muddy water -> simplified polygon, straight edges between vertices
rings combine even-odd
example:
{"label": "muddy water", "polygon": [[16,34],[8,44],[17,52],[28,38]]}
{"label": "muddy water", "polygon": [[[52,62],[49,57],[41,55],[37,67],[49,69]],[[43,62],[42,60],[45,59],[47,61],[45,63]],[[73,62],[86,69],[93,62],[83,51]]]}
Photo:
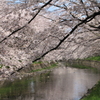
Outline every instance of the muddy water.
{"label": "muddy water", "polygon": [[17,80],[13,82],[7,82],[3,85],[5,86],[0,87],[0,100],[78,100],[86,93],[88,89],[92,88],[100,79],[100,73],[94,71],[89,69],[79,69],[67,67],[60,67],[52,71],[36,75],[35,77],[29,77],[21,80]]}

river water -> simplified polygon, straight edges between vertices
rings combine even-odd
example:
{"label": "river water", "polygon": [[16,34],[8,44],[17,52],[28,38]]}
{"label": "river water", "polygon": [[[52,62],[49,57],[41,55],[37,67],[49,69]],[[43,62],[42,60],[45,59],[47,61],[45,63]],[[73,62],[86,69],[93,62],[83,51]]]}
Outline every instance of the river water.
{"label": "river water", "polygon": [[100,79],[100,73],[96,71],[96,72],[90,69],[79,69],[68,67],[59,67],[51,71],[47,71],[47,72],[36,75],[32,77],[23,78],[22,80],[18,79],[16,81],[12,82],[7,82],[1,87],[0,88],[0,100],[78,100],[86,93],[88,89],[92,88]]}
{"label": "river water", "polygon": [[[51,71],[47,71],[47,72],[36,75],[32,77],[23,78],[22,80],[18,79],[14,81],[8,81],[1,86],[0,87],[0,100],[79,100],[86,92],[87,94],[88,89],[91,89],[100,79],[100,73],[91,69],[80,69],[68,67],[60,67]],[[23,3],[26,1],[24,0],[5,0],[10,2],[8,3],[11,4],[18,4]]]}

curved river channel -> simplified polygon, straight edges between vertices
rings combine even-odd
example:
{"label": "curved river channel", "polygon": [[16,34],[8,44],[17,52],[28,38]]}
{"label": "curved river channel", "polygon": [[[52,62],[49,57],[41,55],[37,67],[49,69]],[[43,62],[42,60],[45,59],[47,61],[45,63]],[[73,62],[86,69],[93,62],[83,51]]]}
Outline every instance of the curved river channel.
{"label": "curved river channel", "polygon": [[86,92],[87,94],[88,89],[91,89],[100,79],[100,73],[96,71],[94,71],[90,69],[79,69],[68,67],[58,67],[52,71],[48,71],[44,73],[36,75],[32,77],[23,78],[22,80],[17,79],[16,81],[12,82],[7,82],[1,87],[0,88],[0,100],[79,100]]}
{"label": "curved river channel", "polygon": [[[5,82],[1,87],[0,85],[0,100],[78,100],[87,93],[88,89],[91,89],[100,79],[100,72],[95,71],[92,69],[80,69],[69,67],[59,67],[52,70],[53,71],[48,71],[44,73],[38,74],[32,77],[33,76],[21,79],[17,79],[14,81],[9,81]],[[4,0],[9,2],[6,4],[17,4],[24,3],[29,0]]]}

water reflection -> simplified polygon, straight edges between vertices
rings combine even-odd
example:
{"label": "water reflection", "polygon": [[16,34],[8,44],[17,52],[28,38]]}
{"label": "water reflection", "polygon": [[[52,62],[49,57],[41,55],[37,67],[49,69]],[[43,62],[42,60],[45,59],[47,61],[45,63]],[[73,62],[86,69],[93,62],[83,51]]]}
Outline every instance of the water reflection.
{"label": "water reflection", "polygon": [[[60,67],[54,70],[55,71],[44,73],[46,74],[41,74],[32,78],[27,78],[20,81],[18,80],[15,82],[5,84],[5,86],[1,88],[0,89],[1,98],[0,100],[78,100],[86,93],[88,89],[92,88],[97,82],[100,78],[100,74],[98,73],[94,73],[93,71],[85,69],[79,69],[67,67]],[[1,89],[2,91],[6,90],[5,94],[1,93]]]}
{"label": "water reflection", "polygon": [[[43,88],[36,89],[38,90],[37,91],[36,95],[37,94],[38,95],[36,100],[78,100],[80,100],[78,99],[82,97],[85,92],[86,94],[87,89],[92,88],[93,85],[100,79],[99,75],[96,75],[91,72],[89,72],[86,70],[73,69],[68,67],[69,68],[65,68],[65,67],[63,68],[59,68],[53,71],[52,75],[53,75],[52,81],[49,80],[45,86],[43,85],[44,86],[38,85]],[[42,94],[44,98],[42,99],[41,98],[40,94],[41,96]]]}

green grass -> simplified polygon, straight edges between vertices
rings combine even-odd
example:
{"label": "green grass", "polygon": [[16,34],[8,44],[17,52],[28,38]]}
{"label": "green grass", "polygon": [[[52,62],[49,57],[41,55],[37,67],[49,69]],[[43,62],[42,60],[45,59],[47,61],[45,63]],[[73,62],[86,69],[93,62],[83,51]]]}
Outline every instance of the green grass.
{"label": "green grass", "polygon": [[91,90],[90,91],[89,95],[85,97],[82,99],[80,100],[100,100],[100,80],[96,86],[95,84],[95,87]]}
{"label": "green grass", "polygon": [[100,56],[97,56],[93,57],[85,58],[85,60],[97,61],[100,61]]}
{"label": "green grass", "polygon": [[76,62],[75,63],[71,63],[73,64],[69,63],[66,65],[72,67],[74,68],[83,69],[95,69],[95,68],[83,65],[84,64],[80,64]]}
{"label": "green grass", "polygon": [[0,65],[0,68],[4,67],[2,66],[4,65]]}
{"label": "green grass", "polygon": [[70,66],[72,67],[82,69],[91,69],[91,67],[88,67],[84,65],[77,64],[73,64],[73,65]]}
{"label": "green grass", "polygon": [[[28,83],[29,85],[29,79],[28,81],[24,80],[19,81],[21,80],[17,80],[14,82],[7,82],[3,85],[5,86],[0,87],[0,100],[2,100],[1,97],[5,97],[5,99],[8,95],[10,97],[11,96],[16,95],[20,95],[20,92],[24,92],[26,90]],[[14,95],[12,95],[12,94],[13,94]]]}
{"label": "green grass", "polygon": [[17,61],[22,62],[22,60],[19,60]]}
{"label": "green grass", "polygon": [[6,66],[6,68],[10,68],[10,66]]}
{"label": "green grass", "polygon": [[40,61],[37,61],[33,62],[33,64],[42,64],[44,62]]}
{"label": "green grass", "polygon": [[96,68],[84,65],[84,64],[77,63],[69,64],[71,63],[67,64],[67,66],[69,66],[73,68],[84,69],[89,69],[95,72],[98,72],[98,69]]}
{"label": "green grass", "polygon": [[57,67],[57,63],[53,63],[55,64],[52,64],[49,66],[45,68],[44,68],[33,70],[31,71],[34,72],[43,71],[44,70],[53,68]]}
{"label": "green grass", "polygon": [[12,82],[11,81],[7,81],[3,84],[4,85],[0,87],[0,100],[7,100],[8,97],[12,99],[9,100],[12,100],[13,96],[14,98],[20,95],[27,95],[27,94],[29,91],[29,84],[34,82],[34,84],[40,82],[44,82],[48,80],[49,78],[48,77],[50,76],[50,72],[44,72],[46,73],[41,73],[41,74],[30,77],[24,78],[22,80],[16,79],[16,80]]}

